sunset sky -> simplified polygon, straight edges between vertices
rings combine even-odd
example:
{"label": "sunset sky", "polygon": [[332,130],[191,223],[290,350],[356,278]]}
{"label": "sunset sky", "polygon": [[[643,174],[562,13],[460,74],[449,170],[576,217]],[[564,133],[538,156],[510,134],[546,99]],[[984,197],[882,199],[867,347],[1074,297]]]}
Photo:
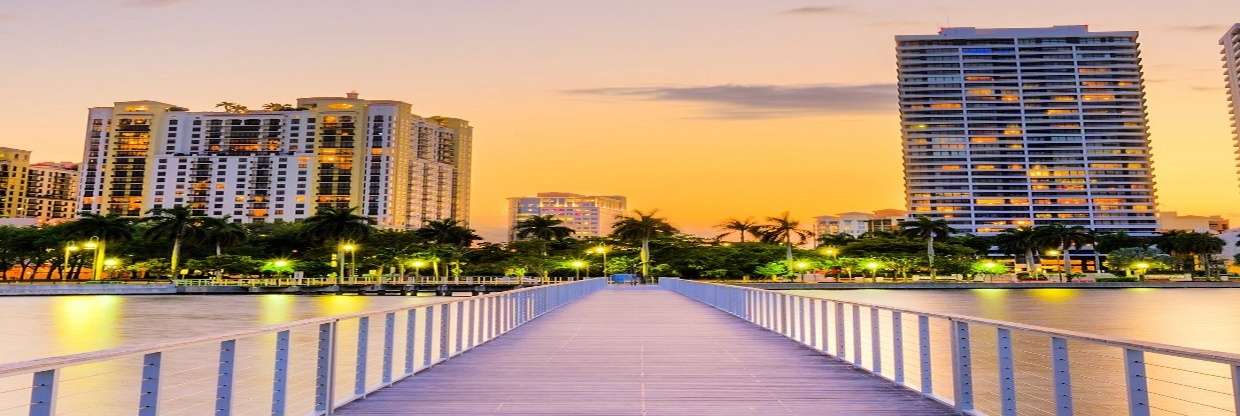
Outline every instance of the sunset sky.
{"label": "sunset sky", "polygon": [[659,1],[504,0],[323,2],[319,1],[131,0],[8,0],[0,16],[0,46],[6,53],[0,92],[0,145],[34,150],[34,160],[80,160],[86,109],[122,100],[153,99],[205,111],[221,100],[251,105],[357,91],[363,98],[404,100],[421,115],[448,115],[468,119],[475,127],[472,224],[490,240],[503,238],[505,197],[552,191],[627,195],[632,209],[657,209],[683,230],[704,233],[726,217],[766,217],[786,210],[808,222],[810,216],[847,211],[903,207],[893,35],[934,33],[942,26],[1014,27],[1087,24],[1094,30],[1140,30],[1146,78],[1160,209],[1196,214],[1222,214],[1240,223],[1240,199],[1217,39],[1240,18],[1240,2],[1235,0],[1013,1]]}

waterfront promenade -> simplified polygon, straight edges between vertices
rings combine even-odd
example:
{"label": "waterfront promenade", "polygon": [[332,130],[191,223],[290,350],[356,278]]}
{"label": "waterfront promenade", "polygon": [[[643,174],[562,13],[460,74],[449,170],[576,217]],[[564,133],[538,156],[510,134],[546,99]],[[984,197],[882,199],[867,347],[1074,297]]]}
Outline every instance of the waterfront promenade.
{"label": "waterfront promenade", "polygon": [[462,415],[505,414],[530,415],[923,415],[955,414],[949,407],[779,335],[704,304],[661,288],[620,286],[602,290],[552,312],[490,342],[337,410],[338,415],[384,415],[414,413],[426,415]]}

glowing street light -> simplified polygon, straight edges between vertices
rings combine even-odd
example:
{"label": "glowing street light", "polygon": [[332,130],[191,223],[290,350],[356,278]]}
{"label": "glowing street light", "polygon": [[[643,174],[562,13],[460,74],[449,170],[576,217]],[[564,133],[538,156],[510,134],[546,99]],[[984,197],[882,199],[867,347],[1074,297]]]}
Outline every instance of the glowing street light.
{"label": "glowing street light", "polygon": [[[602,256],[601,268],[600,272],[605,278],[606,274],[607,254],[611,249],[605,245],[600,245],[593,248],[587,250],[587,253],[593,254],[596,253]],[[587,274],[589,274],[589,270],[587,268]]]}
{"label": "glowing street light", "polygon": [[79,251],[81,248],[74,243],[70,242],[65,246],[64,251],[64,260],[61,271],[61,277],[63,278],[68,271],[70,266],[70,258],[73,253]]}
{"label": "glowing street light", "polygon": [[863,266],[864,268],[870,270],[872,278],[876,279],[876,273],[880,266],[879,262],[873,261],[868,261]]}
{"label": "glowing street light", "polygon": [[819,249],[819,253],[825,256],[830,257],[835,260],[839,253],[839,249],[831,246],[826,246],[828,247],[823,247]]}
{"label": "glowing street light", "polygon": [[340,255],[339,273],[342,278],[345,276],[344,257],[345,252],[349,253],[350,259],[350,263],[349,274],[355,276],[356,274],[356,252],[360,247],[356,244],[352,242],[344,242],[338,246],[338,250],[341,254]]}
{"label": "glowing street light", "polygon": [[576,272],[576,276],[577,280],[581,280],[581,276],[580,272],[583,267],[587,266],[587,262],[577,259],[579,260],[571,260],[570,265]]}
{"label": "glowing street light", "polygon": [[414,268],[415,272],[415,283],[420,277],[420,269],[425,267],[428,263],[426,261],[419,259],[415,259],[410,262],[409,265]]}
{"label": "glowing street light", "polygon": [[1148,270],[1151,266],[1149,262],[1137,262],[1134,266],[1138,271],[1138,276],[1143,276]]}
{"label": "glowing street light", "polygon": [[113,258],[108,258],[103,261],[103,266],[108,269],[112,269],[118,267],[121,263],[120,259],[115,257],[111,257]]}

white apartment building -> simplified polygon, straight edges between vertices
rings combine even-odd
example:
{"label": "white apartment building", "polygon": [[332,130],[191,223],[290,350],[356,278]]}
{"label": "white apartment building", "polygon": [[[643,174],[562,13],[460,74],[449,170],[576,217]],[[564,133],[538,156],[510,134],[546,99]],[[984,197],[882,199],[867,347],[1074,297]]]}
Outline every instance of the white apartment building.
{"label": "white apartment building", "polygon": [[574,229],[574,238],[591,237],[608,235],[617,216],[622,215],[626,210],[626,197],[613,195],[601,196],[590,196],[571,193],[555,192],[538,193],[535,197],[518,197],[508,198],[509,209],[508,217],[509,241],[517,240],[514,227],[519,222],[529,217],[550,215],[562,221],[564,226]]}
{"label": "white apartment building", "polygon": [[198,215],[232,218],[239,223],[293,221],[313,215],[319,207],[359,207],[359,213],[374,219],[379,226],[391,228],[415,228],[430,220],[453,217],[467,213],[468,169],[458,164],[467,163],[472,133],[467,121],[448,118],[425,118],[414,115],[408,102],[363,99],[353,92],[344,97],[300,98],[295,105],[269,105],[259,112],[233,106],[229,111],[193,112],[179,106],[153,101],[130,101],[89,109],[78,197],[82,211],[138,216],[153,208],[189,207]]}
{"label": "white apartment building", "polygon": [[957,230],[990,235],[1015,226],[1055,224],[1082,226],[1101,231],[1124,231],[1134,235],[1149,235],[1157,232],[1156,208],[1139,46],[1136,31],[1092,32],[1085,26],[1058,26],[1046,28],[1002,29],[946,28],[933,35],[896,36],[907,205],[911,215],[945,219]]}
{"label": "white apartment building", "polygon": [[1227,89],[1230,106],[1230,111],[1232,126],[1232,131],[1237,149],[1237,159],[1240,160],[1240,22],[1230,28],[1220,40],[1223,58]]}
{"label": "white apartment building", "polygon": [[76,217],[76,199],[79,179],[78,164],[70,162],[42,162],[31,164],[28,169],[26,193],[26,208],[25,217],[34,218],[38,224],[53,224],[65,221]]}
{"label": "white apartment building", "polygon": [[849,212],[815,217],[814,231],[816,235],[847,234],[855,237],[866,233],[879,231],[886,232],[900,231],[900,226],[907,217],[907,211],[893,209],[875,211],[871,213],[861,212]]}

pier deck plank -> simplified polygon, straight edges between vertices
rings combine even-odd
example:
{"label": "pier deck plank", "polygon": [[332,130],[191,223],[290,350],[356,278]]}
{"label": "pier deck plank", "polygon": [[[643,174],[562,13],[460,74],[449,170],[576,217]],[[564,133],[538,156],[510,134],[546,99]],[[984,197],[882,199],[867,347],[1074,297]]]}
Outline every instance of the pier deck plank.
{"label": "pier deck plank", "polygon": [[337,410],[337,415],[746,415],[955,415],[952,409],[781,336],[674,293],[653,287],[622,287],[603,290],[554,311],[484,345]]}

